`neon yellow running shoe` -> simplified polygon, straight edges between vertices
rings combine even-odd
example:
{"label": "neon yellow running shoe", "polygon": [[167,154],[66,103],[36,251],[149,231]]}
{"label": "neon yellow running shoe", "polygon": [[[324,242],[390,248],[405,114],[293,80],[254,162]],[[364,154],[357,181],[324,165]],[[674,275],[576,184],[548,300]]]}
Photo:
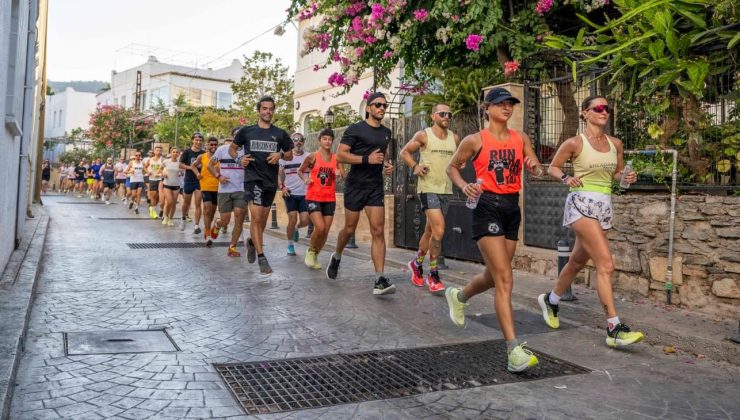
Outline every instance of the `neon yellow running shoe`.
{"label": "neon yellow running shoe", "polygon": [[318,264],[316,254],[310,247],[309,249],[307,249],[305,254],[304,261],[305,265],[310,268],[314,268]]}
{"label": "neon yellow running shoe", "polygon": [[610,347],[614,348],[623,347],[642,341],[645,335],[641,332],[632,332],[628,326],[622,323],[620,323],[615,326],[614,330],[609,331],[607,327],[607,333],[606,344]]}
{"label": "neon yellow running shoe", "polygon": [[525,343],[520,344],[512,349],[508,356],[508,363],[507,370],[510,372],[521,372],[538,364],[539,362],[536,356],[529,350],[524,348]]}
{"label": "neon yellow running shoe", "polygon": [[459,290],[458,288],[451,287],[446,289],[445,294],[446,299],[449,309],[449,315],[454,324],[458,326],[464,326],[465,322],[465,310],[468,305],[467,303],[460,302],[457,297]]}
{"label": "neon yellow running shoe", "polygon": [[552,305],[549,301],[549,293],[547,294],[540,294],[537,299],[540,307],[542,311],[543,318],[546,323],[550,328],[557,329],[559,328],[558,305]]}

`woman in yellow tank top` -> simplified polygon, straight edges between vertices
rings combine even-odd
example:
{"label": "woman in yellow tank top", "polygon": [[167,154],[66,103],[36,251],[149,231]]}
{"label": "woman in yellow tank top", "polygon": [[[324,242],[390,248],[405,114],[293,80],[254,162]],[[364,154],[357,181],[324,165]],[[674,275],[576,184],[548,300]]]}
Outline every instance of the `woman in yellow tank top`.
{"label": "woman in yellow tank top", "polygon": [[[604,129],[608,121],[610,110],[607,100],[603,96],[594,95],[585,99],[582,104],[581,118],[586,124],[582,133],[567,140],[560,146],[549,168],[549,174],[569,186],[571,191],[566,200],[563,225],[574,230],[577,237],[568,262],[561,272],[557,283],[551,292],[539,295],[538,300],[545,322],[552,328],[559,328],[558,307],[560,298],[589,260],[593,260],[597,271],[597,291],[607,318],[607,345],[611,347],[621,347],[642,341],[643,333],[631,331],[629,327],[620,321],[615,308],[611,280],[614,269],[613,257],[604,231],[611,228],[613,212],[611,201],[611,180],[621,179],[624,165],[622,141],[604,134]],[[562,167],[569,159],[573,163],[574,177],[563,173]],[[632,171],[625,176],[630,183],[635,183],[637,175]]]}

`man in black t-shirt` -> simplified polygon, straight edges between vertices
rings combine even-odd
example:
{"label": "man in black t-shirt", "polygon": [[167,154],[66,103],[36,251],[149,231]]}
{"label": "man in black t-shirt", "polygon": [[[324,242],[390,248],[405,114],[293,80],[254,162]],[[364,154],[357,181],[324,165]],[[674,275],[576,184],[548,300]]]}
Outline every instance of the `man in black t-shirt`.
{"label": "man in black t-shirt", "polygon": [[84,157],[76,167],[75,165],[74,171],[76,176],[75,181],[75,188],[77,192],[77,196],[79,199],[82,195],[86,186],[86,182],[87,168],[85,165],[85,161]]}
{"label": "man in black t-shirt", "polygon": [[195,224],[193,234],[197,235],[201,233],[199,226],[202,210],[202,198],[200,188],[200,181],[201,176],[199,168],[194,165],[199,155],[205,153],[202,149],[203,136],[200,132],[196,132],[191,136],[192,143],[190,148],[183,151],[180,157],[180,169],[185,169],[183,192],[182,219],[180,226],[180,230],[184,232],[186,223],[191,220],[188,215],[193,196],[195,199]]}
{"label": "man in black t-shirt", "polygon": [[250,236],[247,240],[247,258],[249,263],[253,263],[258,260],[261,274],[268,275],[272,270],[263,252],[263,235],[270,209],[276,193],[278,181],[279,159],[292,161],[292,154],[293,142],[286,131],[275,126],[271,123],[275,109],[275,103],[273,97],[265,96],[260,99],[257,105],[259,119],[256,125],[242,127],[237,133],[231,145],[232,155],[243,147],[244,156],[240,164],[245,167],[245,200],[249,203],[250,225]]}
{"label": "man in black t-shirt", "polygon": [[391,130],[381,124],[388,104],[384,94],[377,92],[368,97],[366,109],[366,119],[348,127],[344,133],[337,151],[337,162],[352,165],[344,187],[345,226],[339,233],[335,250],[327,268],[327,277],[334,280],[337,276],[342,252],[349,238],[354,234],[363,208],[367,215],[372,237],[371,254],[377,277],[373,291],[374,295],[395,294],[395,288],[384,275],[384,266],[386,249],[384,231],[385,218],[384,195],[384,175],[391,175],[392,167],[387,154],[392,135]]}

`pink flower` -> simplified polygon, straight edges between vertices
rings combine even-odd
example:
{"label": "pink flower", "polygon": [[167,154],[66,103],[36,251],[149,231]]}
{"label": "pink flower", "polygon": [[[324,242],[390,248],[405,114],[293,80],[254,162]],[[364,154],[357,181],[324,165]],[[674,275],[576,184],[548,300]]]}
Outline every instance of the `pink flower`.
{"label": "pink flower", "polygon": [[385,8],[379,3],[376,3],[371,6],[371,21],[375,21],[380,20],[382,19],[385,12]]}
{"label": "pink flower", "polygon": [[418,9],[413,12],[414,19],[420,22],[424,22],[425,21],[429,18],[429,14],[427,10],[425,9]]}
{"label": "pink flower", "polygon": [[484,38],[483,36],[476,34],[470,34],[466,39],[466,47],[468,50],[477,51],[480,49],[480,45]]}
{"label": "pink flower", "polygon": [[504,73],[506,77],[509,77],[516,73],[520,67],[520,62],[516,60],[512,60],[504,63]]}
{"label": "pink flower", "polygon": [[374,92],[370,90],[366,90],[363,95],[363,100],[367,100],[373,93]]}
{"label": "pink flower", "polygon": [[320,67],[318,64],[313,66],[313,71],[319,71]]}
{"label": "pink flower", "polygon": [[329,77],[328,82],[331,86],[338,86],[345,85],[346,83],[346,78],[342,74],[335,72]]}
{"label": "pink flower", "polygon": [[535,12],[541,15],[542,15],[547,12],[552,8],[553,4],[553,0],[538,0],[537,4],[535,8]]}
{"label": "pink flower", "polygon": [[452,14],[451,19],[453,22],[458,22],[460,18],[458,15],[453,15]]}
{"label": "pink flower", "polygon": [[390,59],[393,55],[393,51],[389,50],[387,51],[385,51],[382,57],[385,61],[386,60]]}
{"label": "pink flower", "polygon": [[361,47],[357,47],[355,50],[355,54],[358,59],[362,56],[363,50],[363,48]]}
{"label": "pink flower", "polygon": [[365,6],[363,3],[359,2],[355,3],[354,3],[349,6],[345,8],[344,14],[347,16],[355,16],[361,12]]}

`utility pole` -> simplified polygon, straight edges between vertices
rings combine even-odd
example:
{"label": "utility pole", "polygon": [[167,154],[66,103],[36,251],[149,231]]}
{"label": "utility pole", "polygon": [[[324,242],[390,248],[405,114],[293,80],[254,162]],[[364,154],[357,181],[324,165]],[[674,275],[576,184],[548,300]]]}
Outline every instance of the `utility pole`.
{"label": "utility pole", "polygon": [[141,111],[141,90],[142,72],[138,69],[136,75],[135,99],[134,108],[134,112],[137,113]]}

